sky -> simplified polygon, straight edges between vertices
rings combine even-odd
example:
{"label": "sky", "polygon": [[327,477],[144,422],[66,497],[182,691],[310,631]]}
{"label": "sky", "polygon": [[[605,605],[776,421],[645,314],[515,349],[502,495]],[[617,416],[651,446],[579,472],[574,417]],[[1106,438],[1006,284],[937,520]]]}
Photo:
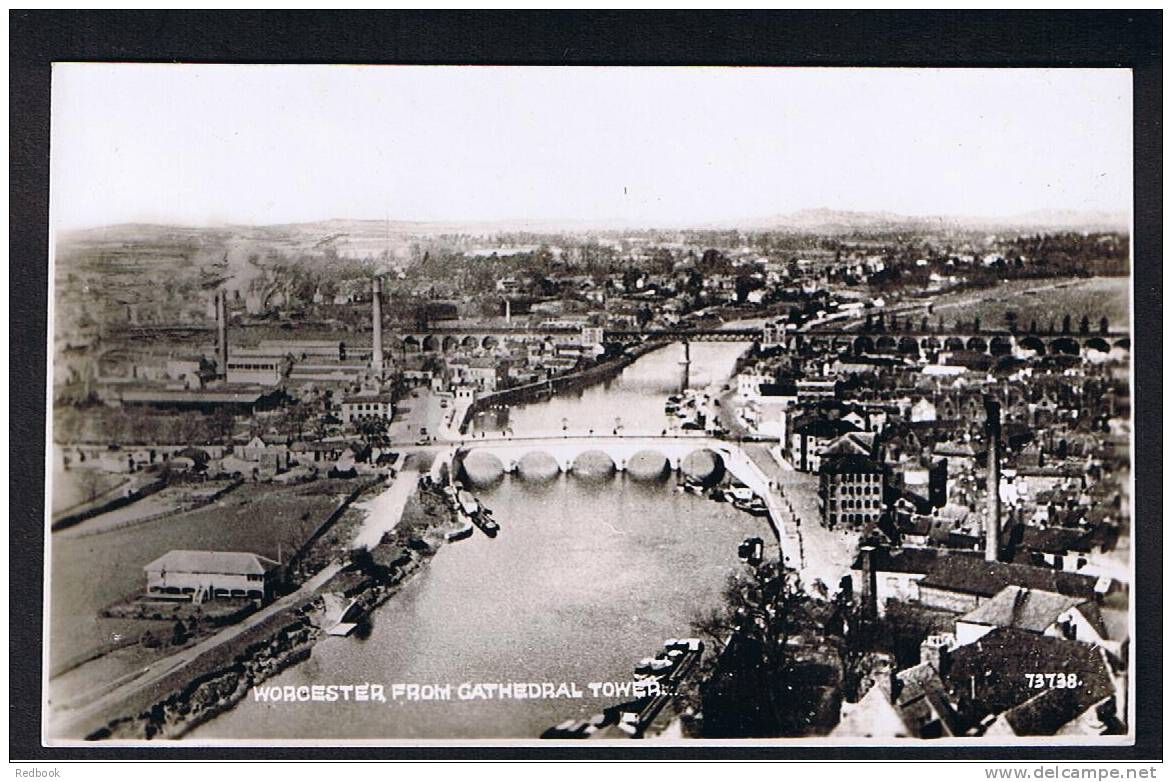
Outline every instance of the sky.
{"label": "sky", "polygon": [[57,230],[129,222],[272,224],[337,218],[448,221],[539,219],[605,221],[670,226],[761,218],[815,208],[922,215],[1011,216],[1038,210],[1131,211],[1131,73],[1122,69],[950,69],[624,68],[57,64],[52,73],[51,216]]}

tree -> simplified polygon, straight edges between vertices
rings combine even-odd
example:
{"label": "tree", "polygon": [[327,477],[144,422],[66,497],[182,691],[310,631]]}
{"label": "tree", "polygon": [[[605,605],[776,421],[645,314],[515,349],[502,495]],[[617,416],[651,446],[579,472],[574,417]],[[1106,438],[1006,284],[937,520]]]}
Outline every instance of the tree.
{"label": "tree", "polygon": [[804,593],[797,573],[775,562],[767,562],[732,575],[725,587],[723,606],[695,619],[692,626],[716,648],[718,655],[710,665],[701,692],[706,736],[740,735],[744,736],[801,735],[811,723],[810,704],[805,698],[795,696],[801,689],[796,667],[797,662],[787,645],[788,640],[803,627],[804,607],[810,600]]}
{"label": "tree", "polygon": [[1018,314],[1013,311],[1007,311],[1005,314],[1005,321],[1008,331],[1012,334],[1016,334],[1018,326]]}
{"label": "tree", "polygon": [[1062,322],[1061,333],[1064,334],[1069,334],[1071,329],[1071,316],[1067,314],[1063,316]]}
{"label": "tree", "polygon": [[645,305],[637,311],[636,316],[637,324],[639,329],[642,330],[650,323],[654,316],[653,312],[649,306]]}
{"label": "tree", "polygon": [[188,630],[181,619],[177,618],[172,630],[172,636],[171,643],[176,646],[181,645],[186,642],[189,636]]}
{"label": "tree", "polygon": [[377,447],[383,447],[388,443],[386,422],[380,418],[365,418],[359,420],[356,426],[358,432],[367,450]]}
{"label": "tree", "polygon": [[1109,330],[1109,322],[1107,317],[1103,316],[1099,322],[1099,330],[1101,335],[1107,335]]}
{"label": "tree", "polygon": [[974,332],[980,332],[981,326],[981,321],[979,317],[975,317],[973,324],[973,328]]}
{"label": "tree", "polygon": [[1089,333],[1090,325],[1089,317],[1084,314],[1080,321],[1079,326],[1079,335],[1086,335]]}
{"label": "tree", "polygon": [[78,471],[78,481],[82,494],[87,502],[93,501],[106,490],[108,484],[102,473],[95,469],[85,469]]}
{"label": "tree", "polygon": [[218,440],[222,444],[229,444],[235,428],[235,419],[231,412],[225,408],[220,407],[212,414],[210,422],[210,428]]}

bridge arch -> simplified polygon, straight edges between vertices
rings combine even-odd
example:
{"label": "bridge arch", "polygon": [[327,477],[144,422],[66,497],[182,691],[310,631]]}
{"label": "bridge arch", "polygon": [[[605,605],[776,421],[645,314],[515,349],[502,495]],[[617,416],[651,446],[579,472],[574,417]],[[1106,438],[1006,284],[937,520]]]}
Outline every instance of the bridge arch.
{"label": "bridge arch", "polygon": [[988,344],[983,337],[974,336],[969,338],[965,344],[967,350],[978,352],[986,352],[988,348]]}
{"label": "bridge arch", "polygon": [[421,344],[419,339],[413,335],[408,335],[403,338],[403,345],[405,350],[413,352],[419,351],[421,348]]}
{"label": "bridge arch", "polygon": [[458,339],[454,336],[444,336],[441,344],[443,353],[449,353],[456,349],[460,344]]}
{"label": "bridge arch", "polygon": [[901,354],[910,355],[919,355],[920,351],[920,343],[914,338],[905,336],[898,341],[898,350]]}
{"label": "bridge arch", "polygon": [[875,350],[879,353],[892,353],[896,352],[898,344],[894,337],[885,335],[879,337],[875,343]]}
{"label": "bridge arch", "polygon": [[1085,348],[1097,350],[1106,353],[1110,351],[1111,347],[1107,340],[1100,337],[1096,337],[1088,340],[1084,344]]}
{"label": "bridge arch", "polygon": [[489,334],[484,337],[480,345],[486,350],[491,350],[496,348],[499,344],[499,340],[495,335]]}
{"label": "bridge arch", "polygon": [[599,449],[588,449],[577,455],[573,460],[571,470],[576,476],[589,479],[600,479],[609,477],[616,471],[616,463],[609,454]]}
{"label": "bridge arch", "polygon": [[852,343],[850,339],[845,337],[834,337],[831,342],[832,348],[837,354],[851,349]]}
{"label": "bridge arch", "polygon": [[497,455],[486,449],[473,449],[463,456],[460,473],[465,481],[477,486],[486,486],[491,485],[501,479],[505,471],[505,466]]}
{"label": "bridge arch", "polygon": [[441,346],[439,338],[435,335],[428,335],[423,338],[422,345],[423,352],[437,352]]}
{"label": "bridge arch", "polygon": [[670,470],[670,460],[658,450],[644,449],[633,454],[626,462],[626,471],[633,478],[640,480],[657,480],[663,478]]}
{"label": "bridge arch", "polygon": [[720,454],[708,448],[701,448],[688,454],[681,460],[680,467],[681,472],[688,478],[709,485],[716,483],[724,475],[725,469],[724,461]]}
{"label": "bridge arch", "polygon": [[965,349],[965,343],[962,338],[953,336],[945,339],[945,349],[949,351],[960,351]]}
{"label": "bridge arch", "polygon": [[1002,336],[996,336],[989,342],[989,352],[994,356],[1001,356],[1010,354],[1012,351],[1012,343],[1010,339]]}
{"label": "bridge arch", "polygon": [[861,355],[875,352],[875,343],[870,337],[864,335],[856,338],[853,345],[855,355]]}
{"label": "bridge arch", "polygon": [[522,456],[516,463],[517,475],[526,480],[549,480],[557,476],[561,471],[561,466],[553,456],[544,451],[532,451]]}
{"label": "bridge arch", "polygon": [[1114,346],[1130,351],[1131,342],[1129,337],[1124,337],[1119,339],[1114,342]]}
{"label": "bridge arch", "polygon": [[941,349],[942,345],[941,341],[931,335],[920,340],[920,346],[922,351],[938,351]]}
{"label": "bridge arch", "polygon": [[460,343],[463,348],[471,350],[479,347],[479,341],[475,336],[469,335],[463,338]]}
{"label": "bridge arch", "polygon": [[1052,341],[1049,345],[1051,354],[1056,355],[1064,354],[1075,356],[1079,355],[1081,351],[1079,343],[1071,337],[1061,337]]}
{"label": "bridge arch", "polygon": [[1045,355],[1047,350],[1044,342],[1039,338],[1035,336],[1029,336],[1020,340],[1018,344],[1021,348],[1033,350],[1037,355]]}

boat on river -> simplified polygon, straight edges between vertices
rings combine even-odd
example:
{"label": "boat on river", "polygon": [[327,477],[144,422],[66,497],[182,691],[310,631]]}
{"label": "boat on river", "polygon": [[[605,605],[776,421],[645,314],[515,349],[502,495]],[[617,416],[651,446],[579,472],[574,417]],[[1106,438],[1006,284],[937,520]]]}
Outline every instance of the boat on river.
{"label": "boat on river", "polygon": [[462,540],[471,536],[475,529],[475,527],[468,519],[460,518],[461,525],[459,529],[445,533],[445,542],[452,542]]}
{"label": "boat on river", "polygon": [[734,499],[732,503],[734,507],[741,511],[746,512],[754,516],[761,517],[767,516],[769,512],[766,503],[760,498],[755,496],[750,500]]}
{"label": "boat on river", "polygon": [[357,628],[358,624],[366,615],[366,609],[355,599],[349,599],[334,593],[326,593],[322,595],[323,603],[323,616],[321,624],[327,635],[334,636],[347,636]]}
{"label": "boat on river", "polygon": [[482,507],[480,511],[472,517],[472,522],[484,532],[489,537],[495,537],[500,529],[499,525],[493,518],[489,509]]}

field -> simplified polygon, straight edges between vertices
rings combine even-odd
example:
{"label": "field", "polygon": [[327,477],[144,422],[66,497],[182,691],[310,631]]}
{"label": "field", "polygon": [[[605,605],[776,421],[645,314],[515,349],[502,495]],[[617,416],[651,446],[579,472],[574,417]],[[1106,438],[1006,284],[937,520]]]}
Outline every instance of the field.
{"label": "field", "polygon": [[288,488],[247,483],[212,505],[128,528],[85,537],[72,537],[55,534],[51,540],[50,617],[51,649],[50,668],[111,641],[111,633],[118,632],[116,620],[98,620],[97,611],[140,590],[144,583],[143,566],[172,549],[200,549],[249,551],[277,560],[279,551],[285,562],[355,485],[353,481],[329,480]]}
{"label": "field", "polygon": [[1045,330],[1051,322],[1060,329],[1063,316],[1069,313],[1074,330],[1084,315],[1089,318],[1092,332],[1098,330],[1100,318],[1107,316],[1111,331],[1122,331],[1130,328],[1130,279],[1123,277],[1095,277],[1086,279],[1039,280],[1017,280],[1006,282],[994,288],[945,294],[930,299],[933,310],[928,320],[934,325],[940,316],[950,328],[955,321],[971,323],[974,318],[980,318],[982,329],[1001,329],[1006,327],[1006,312],[1011,311],[1017,314],[1019,328],[1027,330],[1031,321],[1036,321],[1039,330]]}
{"label": "field", "polygon": [[53,471],[51,481],[51,510],[56,513],[87,502],[128,481],[128,476],[107,473],[97,470],[64,470],[55,465]]}

